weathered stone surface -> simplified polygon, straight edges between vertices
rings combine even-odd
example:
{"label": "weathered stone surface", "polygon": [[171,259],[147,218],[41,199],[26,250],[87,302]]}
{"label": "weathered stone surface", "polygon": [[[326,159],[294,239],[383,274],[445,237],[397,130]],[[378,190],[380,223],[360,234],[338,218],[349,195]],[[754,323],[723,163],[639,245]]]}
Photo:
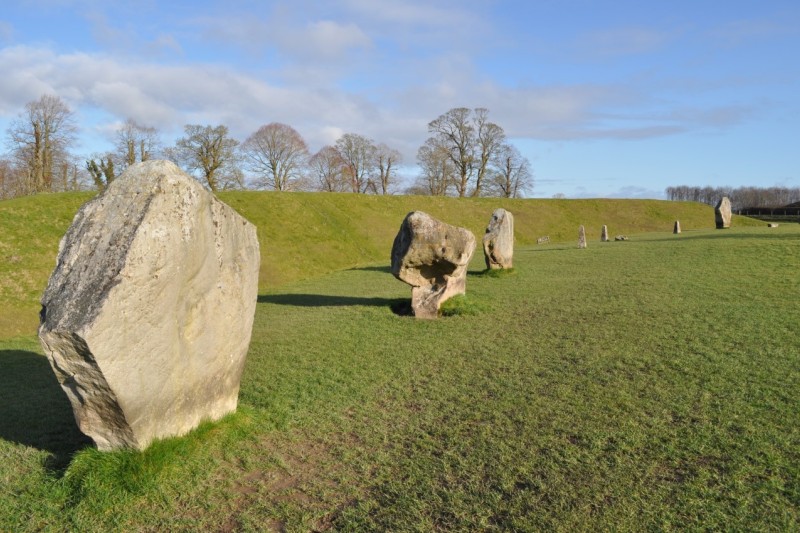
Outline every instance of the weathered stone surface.
{"label": "weathered stone surface", "polygon": [[715,220],[717,229],[722,229],[729,228],[731,224],[731,219],[732,215],[731,210],[731,204],[728,197],[723,197],[718,203],[715,208]]}
{"label": "weathered stone surface", "polygon": [[615,237],[615,241],[627,241],[628,239],[628,237],[624,235],[618,235],[616,236]]}
{"label": "weathered stone surface", "polygon": [[587,248],[587,243],[586,238],[585,229],[583,225],[582,224],[579,228],[578,236],[579,240],[578,245],[579,249],[583,249]]}
{"label": "weathered stone surface", "polygon": [[681,229],[680,222],[676,220],[674,224],[673,233],[675,234],[679,234],[681,233]]}
{"label": "weathered stone surface", "polygon": [[470,231],[444,223],[422,212],[414,211],[406,216],[394,241],[391,256],[391,266],[393,275],[398,279],[412,286],[412,308],[415,318],[437,318],[441,303],[455,295],[465,293],[467,268],[476,246],[475,237]]}
{"label": "weathered stone surface", "polygon": [[779,224],[777,223],[768,223],[768,227],[771,228],[775,228],[779,227]]}
{"label": "weathered stone surface", "polygon": [[493,213],[482,241],[487,269],[509,269],[513,267],[514,238],[514,219],[512,214],[504,209],[498,208]]}
{"label": "weathered stone surface", "polygon": [[603,225],[601,229],[601,242],[607,242],[609,241],[609,237],[607,225]]}
{"label": "weathered stone surface", "polygon": [[184,434],[204,420],[215,420],[236,409],[240,379],[250,339],[256,301],[260,255],[255,227],[204,189],[170,161],[151,161],[131,166],[100,195],[82,207],[60,244],[57,264],[42,298],[40,340],[56,375],[71,402],[78,426],[103,450],[124,447],[142,449],[155,439]]}

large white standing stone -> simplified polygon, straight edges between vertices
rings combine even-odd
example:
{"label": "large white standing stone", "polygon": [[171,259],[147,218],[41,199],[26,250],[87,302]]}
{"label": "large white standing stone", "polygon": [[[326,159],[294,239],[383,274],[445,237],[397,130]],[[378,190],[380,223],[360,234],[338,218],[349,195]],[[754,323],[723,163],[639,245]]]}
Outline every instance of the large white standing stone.
{"label": "large white standing stone", "polygon": [[486,265],[487,269],[509,269],[513,267],[514,238],[514,219],[512,214],[504,209],[498,208],[493,213],[482,240]]}
{"label": "large white standing stone", "polygon": [[204,420],[216,420],[236,409],[240,380],[249,344],[255,311],[260,254],[255,227],[169,161],[150,161],[129,167],[106,191],[82,207],[60,244],[57,264],[43,296],[39,337],[60,384],[69,398],[80,430],[92,438],[101,451],[123,447],[142,449],[155,439],[185,434]]}
{"label": "large white standing stone", "polygon": [[441,304],[452,296],[465,293],[467,268],[476,246],[475,237],[470,231],[444,223],[423,212],[415,211],[406,216],[394,241],[391,256],[392,275],[412,286],[412,308],[415,318],[436,318]]}

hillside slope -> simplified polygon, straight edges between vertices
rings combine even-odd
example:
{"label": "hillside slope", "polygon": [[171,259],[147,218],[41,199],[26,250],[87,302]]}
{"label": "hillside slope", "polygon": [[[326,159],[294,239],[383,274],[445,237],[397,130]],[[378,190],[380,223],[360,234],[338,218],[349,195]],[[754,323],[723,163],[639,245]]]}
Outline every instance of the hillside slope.
{"label": "hillside slope", "polygon": [[[713,210],[704,204],[647,200],[573,200],[539,199],[511,200],[491,198],[467,199],[408,196],[374,196],[327,193],[283,193],[247,191],[221,193],[220,198],[258,226],[262,257],[259,290],[264,291],[291,281],[317,276],[335,270],[378,263],[388,264],[392,242],[405,215],[412,210],[422,210],[448,223],[468,228],[480,238],[494,209],[501,206],[515,214],[515,240],[521,246],[535,244],[538,237],[548,235],[553,243],[577,241],[577,227],[585,224],[590,240],[599,240],[600,227],[607,223],[611,235],[671,231],[674,220],[680,220],[684,231],[714,227]],[[0,338],[33,334],[38,323],[39,299],[54,265],[59,241],[81,205],[92,197],[92,192],[43,195],[0,201]],[[758,221],[736,217],[735,225],[761,225]],[[478,249],[476,258],[483,256]]]}

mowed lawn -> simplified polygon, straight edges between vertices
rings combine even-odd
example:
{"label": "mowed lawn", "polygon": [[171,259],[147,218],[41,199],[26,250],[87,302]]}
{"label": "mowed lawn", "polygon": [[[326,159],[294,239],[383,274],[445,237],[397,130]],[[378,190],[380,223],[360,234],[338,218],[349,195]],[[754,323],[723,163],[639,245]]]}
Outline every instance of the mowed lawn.
{"label": "mowed lawn", "polygon": [[576,242],[518,247],[513,272],[498,277],[482,275],[483,255],[478,249],[468,277],[467,294],[437,321],[420,321],[394,313],[410,296],[410,288],[392,277],[385,262],[293,283],[261,294],[237,414],[178,439],[159,442],[144,452],[97,453],[79,437],[65,396],[58,387],[34,337],[0,342],[0,531],[334,530],[353,531],[799,530],[800,519],[800,225],[785,224],[773,230],[764,227],[630,235],[629,242],[589,242],[589,249],[579,250]]}

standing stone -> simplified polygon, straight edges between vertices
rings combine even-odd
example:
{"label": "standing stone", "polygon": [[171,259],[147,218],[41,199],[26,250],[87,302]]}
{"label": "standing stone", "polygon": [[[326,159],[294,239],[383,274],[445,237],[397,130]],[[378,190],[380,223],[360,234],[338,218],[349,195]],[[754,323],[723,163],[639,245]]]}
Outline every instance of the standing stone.
{"label": "standing stone", "polygon": [[680,234],[681,232],[680,222],[676,220],[674,224],[673,234]]}
{"label": "standing stone", "polygon": [[715,220],[717,229],[721,229],[730,228],[731,222],[731,204],[728,197],[723,197],[715,207]]}
{"label": "standing stone", "polygon": [[582,224],[579,228],[579,241],[578,245],[579,249],[583,249],[587,248],[587,243],[586,238],[585,229],[583,225]]}
{"label": "standing stone", "polygon": [[466,229],[449,225],[435,219],[423,212],[415,211],[406,216],[394,241],[391,256],[392,275],[412,286],[412,310],[416,318],[436,318],[441,304],[452,296],[465,293],[467,267],[477,245],[474,235]]}
{"label": "standing stone", "polygon": [[608,242],[609,240],[608,230],[607,225],[603,225],[601,229],[601,242]]}
{"label": "standing stone", "polygon": [[498,207],[493,213],[483,238],[483,246],[486,265],[487,269],[508,269],[512,268],[513,262],[514,240],[514,221],[512,213]]}
{"label": "standing stone", "polygon": [[81,208],[60,244],[56,267],[43,294],[39,337],[53,369],[72,406],[79,429],[93,439],[100,450],[128,448],[143,449],[155,439],[185,434],[205,420],[216,420],[236,409],[240,380],[249,344],[255,311],[260,256],[255,227],[169,161],[147,161],[130,167],[104,191]]}

